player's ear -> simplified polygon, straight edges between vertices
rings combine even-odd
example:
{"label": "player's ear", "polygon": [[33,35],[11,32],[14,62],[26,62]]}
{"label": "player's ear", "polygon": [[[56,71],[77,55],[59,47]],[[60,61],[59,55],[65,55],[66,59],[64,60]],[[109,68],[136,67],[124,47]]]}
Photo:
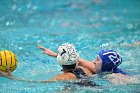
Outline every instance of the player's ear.
{"label": "player's ear", "polygon": [[98,60],[96,61],[100,61],[100,57],[98,55],[96,59]]}

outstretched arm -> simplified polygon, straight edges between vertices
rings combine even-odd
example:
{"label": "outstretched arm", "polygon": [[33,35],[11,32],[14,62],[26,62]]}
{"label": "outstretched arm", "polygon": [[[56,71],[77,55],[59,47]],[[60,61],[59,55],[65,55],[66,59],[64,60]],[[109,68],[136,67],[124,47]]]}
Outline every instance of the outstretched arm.
{"label": "outstretched arm", "polygon": [[[80,66],[82,66],[86,68],[87,68],[94,73],[95,71],[94,70],[95,66],[94,66],[93,62],[91,62],[87,60],[80,58],[78,60]],[[57,57],[57,53],[53,52],[53,51],[42,46],[39,46],[37,47],[44,51],[44,53],[50,56]]]}
{"label": "outstretched arm", "polygon": [[66,79],[66,77],[62,75],[58,75],[53,77],[52,79],[48,80],[44,80],[40,81],[32,80],[21,78],[14,77],[9,69],[7,67],[7,72],[1,71],[0,69],[0,76],[13,80],[25,82],[32,83],[47,83],[51,82],[60,81]]}
{"label": "outstretched arm", "polygon": [[7,70],[7,72],[1,71],[0,69],[0,76],[3,77],[13,80],[19,81],[30,82],[30,83],[35,82],[39,82],[37,81],[36,81],[25,79],[18,78],[14,77],[8,67],[6,68]]}
{"label": "outstretched arm", "polygon": [[7,70],[7,72],[1,71],[0,69],[0,76],[10,79],[19,81],[32,82],[31,80],[21,79],[14,77],[8,67],[6,68]]}
{"label": "outstretched arm", "polygon": [[23,79],[12,77],[9,79],[20,81],[32,83],[47,83],[59,81],[72,80],[76,80],[76,78],[73,74],[69,73],[65,74],[60,74],[55,76],[48,80],[33,80]]}
{"label": "outstretched arm", "polygon": [[59,74],[55,76],[48,80],[44,80],[40,81],[37,82],[44,83],[52,82],[61,81],[72,80],[76,80],[77,79],[76,76],[71,73],[66,73],[64,74]]}
{"label": "outstretched arm", "polygon": [[57,80],[49,80],[39,81],[26,79],[22,78],[18,78],[13,76],[9,76],[8,73],[0,71],[0,76],[7,78],[12,80],[25,82],[32,83],[44,83],[55,82]]}
{"label": "outstretched arm", "polygon": [[53,57],[57,57],[57,53],[56,53],[53,51],[44,47],[40,45],[40,46],[37,47],[45,52],[44,53],[48,55]]}

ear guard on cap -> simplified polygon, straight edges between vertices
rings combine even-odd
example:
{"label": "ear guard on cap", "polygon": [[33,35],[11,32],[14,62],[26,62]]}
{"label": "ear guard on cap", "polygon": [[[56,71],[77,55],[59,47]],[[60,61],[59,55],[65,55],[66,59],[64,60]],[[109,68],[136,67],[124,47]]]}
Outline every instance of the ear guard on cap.
{"label": "ear guard on cap", "polygon": [[77,52],[75,48],[72,44],[64,43],[66,44],[61,44],[63,45],[59,46],[58,50],[58,54],[57,58],[59,65],[71,65],[77,63],[78,57],[79,59],[79,54]]}

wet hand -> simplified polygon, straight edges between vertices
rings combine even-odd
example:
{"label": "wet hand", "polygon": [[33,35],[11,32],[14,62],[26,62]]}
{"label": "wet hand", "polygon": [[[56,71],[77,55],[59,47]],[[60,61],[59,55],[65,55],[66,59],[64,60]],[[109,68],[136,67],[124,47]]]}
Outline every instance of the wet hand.
{"label": "wet hand", "polygon": [[44,51],[46,50],[46,48],[40,45],[37,47]]}
{"label": "wet hand", "polygon": [[7,74],[7,76],[12,77],[12,74],[8,66],[6,66]]}
{"label": "wet hand", "polygon": [[57,55],[57,53],[53,52],[53,51],[42,46],[39,46],[37,47],[44,51],[44,53],[50,56],[56,57]]}

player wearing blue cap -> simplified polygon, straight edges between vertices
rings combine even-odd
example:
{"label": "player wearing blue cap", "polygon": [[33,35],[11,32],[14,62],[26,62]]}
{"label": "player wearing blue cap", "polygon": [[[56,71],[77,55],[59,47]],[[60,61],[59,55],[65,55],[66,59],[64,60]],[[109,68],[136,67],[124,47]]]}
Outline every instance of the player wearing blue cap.
{"label": "player wearing blue cap", "polygon": [[93,62],[88,61],[80,58],[79,58],[78,62],[79,60],[79,64],[85,67],[86,67],[94,73],[96,74],[97,73],[106,72],[110,72],[117,73],[126,74],[125,72],[118,68],[118,66],[122,63],[122,59],[121,57],[116,51],[112,50],[101,50],[98,55],[95,61]]}
{"label": "player wearing blue cap", "polygon": [[[96,60],[95,58],[95,61],[92,62],[81,58],[78,58],[77,62],[79,66],[81,66],[87,68],[90,72],[91,70],[92,74],[98,74],[104,72],[110,72],[113,74],[108,74],[103,77],[105,78],[113,84],[125,84],[132,83],[130,82],[134,80],[132,78],[130,81],[130,76],[129,78],[127,74],[126,76],[126,73],[117,67],[122,63],[122,59],[121,57],[116,51],[112,50],[101,50],[97,56]],[[44,53],[48,55],[53,57],[57,57],[58,59],[59,53],[56,53],[51,50],[46,48],[42,46],[39,46],[40,49],[44,51]],[[42,81],[44,82],[48,82],[48,80],[46,81]],[[68,58],[63,58],[66,59]],[[64,68],[63,65],[62,67]],[[65,52],[64,50],[63,52]],[[59,59],[58,60],[59,62]]]}
{"label": "player wearing blue cap", "polygon": [[[126,74],[126,73],[119,69],[118,70],[118,66],[122,63],[122,59],[121,57],[116,51],[112,50],[101,50],[98,55],[95,61],[93,62],[91,62],[87,60],[80,58],[78,59],[79,65],[80,65],[87,68],[95,74],[103,72],[110,72],[117,73]],[[56,53],[49,49],[44,48],[43,46],[39,46],[39,48],[43,50],[45,54],[55,57],[57,57],[57,53]]]}

